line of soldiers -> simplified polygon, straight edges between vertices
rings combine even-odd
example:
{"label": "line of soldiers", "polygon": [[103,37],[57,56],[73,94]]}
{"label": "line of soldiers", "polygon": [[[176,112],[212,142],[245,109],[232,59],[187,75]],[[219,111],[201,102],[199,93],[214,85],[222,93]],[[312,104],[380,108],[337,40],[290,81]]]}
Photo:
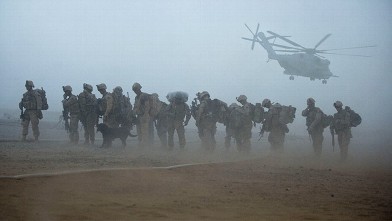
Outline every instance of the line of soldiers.
{"label": "line of soldiers", "polygon": [[343,103],[339,101],[334,102],[333,105],[337,112],[332,116],[328,116],[319,108],[315,106],[315,100],[312,98],[307,98],[307,108],[302,112],[302,116],[306,117],[306,124],[308,132],[312,140],[313,144],[314,151],[316,156],[320,156],[322,151],[323,134],[324,128],[330,126],[330,132],[332,136],[332,145],[335,145],[334,135],[337,134],[341,157],[343,161],[347,159],[348,153],[348,146],[352,137],[351,128],[358,126],[361,122],[361,117],[356,113],[350,107],[346,106],[343,109]]}
{"label": "line of soldiers", "polygon": [[[68,128],[70,141],[75,144],[79,143],[78,125],[79,121],[83,124],[85,144],[95,144],[95,128],[101,116],[103,121],[109,128],[126,127],[129,131],[136,125],[139,143],[139,147],[148,147],[153,145],[155,126],[162,148],[172,150],[174,147],[174,134],[176,130],[179,140],[179,148],[183,149],[186,144],[184,127],[188,125],[191,115],[195,119],[202,148],[207,151],[214,151],[216,144],[215,138],[217,123],[223,123],[226,127],[225,147],[229,149],[232,138],[234,138],[238,151],[248,153],[251,148],[252,127],[258,123],[262,124],[260,136],[265,132],[269,132],[268,140],[273,150],[283,151],[285,134],[289,132],[287,124],[292,123],[295,117],[295,108],[291,106],[285,106],[278,103],[273,103],[268,99],[264,99],[262,103],[253,104],[248,102],[246,95],[241,95],[235,99],[242,105],[234,103],[229,106],[224,102],[218,99],[212,99],[207,91],[197,93],[191,107],[187,106],[188,95],[184,92],[174,92],[167,95],[168,104],[160,100],[158,94],[149,94],[141,91],[142,86],[138,83],[132,84],[132,89],[136,95],[133,108],[128,96],[123,95],[123,89],[118,86],[114,88],[112,93],[107,92],[107,87],[104,83],[96,85],[97,89],[101,94],[102,98],[97,99],[93,93],[93,86],[84,83],[82,92],[77,96],[72,93],[72,86],[63,86],[63,118],[69,123]],[[321,155],[324,128],[330,126],[331,135],[337,134],[342,159],[347,159],[348,147],[351,138],[352,116],[354,112],[349,107],[343,108],[343,103],[337,100],[334,104],[337,111],[333,116],[327,116],[316,106],[314,98],[308,98],[307,103],[307,108],[302,111],[302,116],[306,117],[306,124],[308,132],[312,140],[316,157]],[[21,116],[23,125],[22,140],[26,140],[29,124],[31,121],[35,140],[38,140],[39,132],[38,123],[42,116],[39,97],[33,88],[33,81],[26,81],[26,91],[19,105],[21,110],[25,109]]]}

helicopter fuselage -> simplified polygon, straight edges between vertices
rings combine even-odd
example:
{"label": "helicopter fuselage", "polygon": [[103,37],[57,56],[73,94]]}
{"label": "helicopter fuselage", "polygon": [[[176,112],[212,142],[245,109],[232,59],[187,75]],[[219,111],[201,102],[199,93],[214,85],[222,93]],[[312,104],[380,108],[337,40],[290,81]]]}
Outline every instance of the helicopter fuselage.
{"label": "helicopter fuselage", "polygon": [[326,59],[323,59],[311,54],[303,53],[297,53],[293,54],[277,54],[271,59],[277,60],[281,67],[285,69],[284,74],[300,76],[307,77],[311,78],[312,80],[317,79],[327,79],[333,76],[329,68],[330,61]]}

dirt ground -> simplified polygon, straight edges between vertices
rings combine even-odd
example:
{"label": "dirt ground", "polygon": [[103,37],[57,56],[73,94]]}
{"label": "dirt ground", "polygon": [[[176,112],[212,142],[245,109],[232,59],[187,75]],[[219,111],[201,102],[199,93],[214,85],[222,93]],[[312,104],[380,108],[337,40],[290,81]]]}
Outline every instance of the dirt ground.
{"label": "dirt ground", "polygon": [[338,149],[333,152],[329,142],[325,141],[322,158],[314,158],[309,140],[299,137],[287,136],[284,153],[275,153],[270,150],[265,137],[259,142],[256,134],[252,139],[252,150],[250,154],[239,154],[233,145],[228,151],[223,146],[223,131],[217,134],[217,148],[212,154],[202,151],[195,131],[187,131],[188,143],[185,150],[181,151],[177,148],[170,152],[159,149],[158,145],[150,149],[137,149],[135,138],[128,138],[129,145],[123,149],[117,141],[110,149],[102,149],[97,146],[69,145],[66,139],[65,132],[56,128],[53,124],[41,124],[42,141],[24,143],[17,141],[20,127],[12,122],[1,122],[0,127],[1,140],[0,145],[0,220],[392,220],[392,180],[391,145],[383,142],[379,142],[370,147],[357,141],[353,141],[350,147],[350,156],[347,162],[340,162]]}

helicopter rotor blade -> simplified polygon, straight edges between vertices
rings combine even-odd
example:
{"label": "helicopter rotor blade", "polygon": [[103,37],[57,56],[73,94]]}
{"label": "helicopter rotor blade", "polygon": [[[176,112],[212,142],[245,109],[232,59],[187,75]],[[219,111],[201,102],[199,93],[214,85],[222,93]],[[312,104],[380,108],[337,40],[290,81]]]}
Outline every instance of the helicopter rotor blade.
{"label": "helicopter rotor blade", "polygon": [[242,39],[250,41],[253,41],[253,39],[242,37]]}
{"label": "helicopter rotor blade", "polygon": [[269,33],[289,43],[295,46],[299,47],[303,49],[307,49],[306,48],[288,39],[287,38],[275,33],[271,31],[266,31]]}
{"label": "helicopter rotor blade", "polygon": [[246,25],[248,24],[245,24],[245,25],[250,32],[251,32],[253,36],[255,35],[251,29]]}
{"label": "helicopter rotor blade", "polygon": [[289,52],[293,53],[302,52],[301,50],[282,50],[278,49],[273,51],[278,52]]}
{"label": "helicopter rotor blade", "polygon": [[323,52],[328,51],[343,50],[355,49],[362,48],[376,47],[376,45],[372,45],[368,46],[362,46],[356,47],[340,48],[332,49],[318,50]]}
{"label": "helicopter rotor blade", "polygon": [[363,55],[349,54],[334,53],[326,52],[317,52],[320,53],[325,54],[340,55],[346,56],[361,57],[370,57],[372,56]]}
{"label": "helicopter rotor blade", "polygon": [[[276,39],[278,37],[276,36],[270,36],[265,38],[267,38],[267,40],[273,39]],[[292,37],[290,36],[282,36],[287,38],[288,37]]]}
{"label": "helicopter rotor blade", "polygon": [[332,35],[330,34],[328,34],[316,44],[314,48],[315,49],[329,37]]}
{"label": "helicopter rotor blade", "polygon": [[270,45],[274,46],[288,49],[302,50],[303,49],[288,46],[286,46],[278,44],[273,43]]}

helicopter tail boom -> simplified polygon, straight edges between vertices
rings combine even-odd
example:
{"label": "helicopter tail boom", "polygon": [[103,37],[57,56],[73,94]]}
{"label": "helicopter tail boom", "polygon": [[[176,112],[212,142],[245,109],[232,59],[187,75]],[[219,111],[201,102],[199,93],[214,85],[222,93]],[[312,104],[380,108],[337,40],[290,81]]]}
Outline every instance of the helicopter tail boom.
{"label": "helicopter tail boom", "polygon": [[259,23],[258,25],[255,33],[253,33],[246,23],[245,25],[250,32],[252,33],[253,37],[253,39],[247,38],[242,38],[242,39],[250,41],[252,41],[252,45],[251,49],[253,50],[255,42],[257,42],[266,50],[268,54],[268,58],[273,60],[277,60],[277,55],[272,46],[268,40],[268,39],[264,34],[263,32],[259,31]]}

